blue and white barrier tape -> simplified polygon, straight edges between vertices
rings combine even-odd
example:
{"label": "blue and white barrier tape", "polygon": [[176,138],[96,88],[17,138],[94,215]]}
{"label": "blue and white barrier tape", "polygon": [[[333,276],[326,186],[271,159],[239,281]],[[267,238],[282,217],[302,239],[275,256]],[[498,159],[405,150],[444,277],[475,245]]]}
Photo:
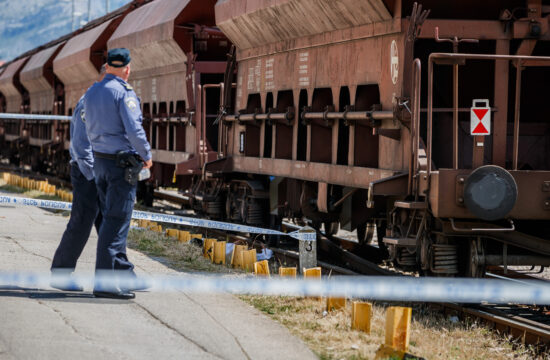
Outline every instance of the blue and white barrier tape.
{"label": "blue and white barrier tape", "polygon": [[[139,219],[187,226],[238,232],[243,233],[247,233],[271,235],[281,235],[288,236],[303,241],[316,241],[316,234],[314,230],[306,228],[288,233],[275,230],[218,221],[172,215],[133,210],[132,219]],[[45,200],[19,197],[7,196],[0,196],[0,205],[11,204],[9,205],[31,206],[44,208],[70,211],[73,205],[68,202]]]}
{"label": "blue and white barrier tape", "polygon": [[58,120],[56,121],[63,120],[71,120],[71,116],[55,115],[45,115],[29,114],[7,113],[0,113],[0,119],[4,119],[27,120]]}
{"label": "blue and white barrier tape", "polygon": [[221,293],[287,296],[324,296],[393,301],[420,302],[494,303],[499,304],[508,303],[550,305],[550,283],[539,281],[526,281],[521,283],[508,281],[487,279],[433,278],[361,276],[343,276],[318,279],[295,279],[278,277],[262,278],[249,276],[243,277],[230,277],[222,275],[203,275],[191,274],[167,276],[155,276],[125,277],[112,273],[101,273],[95,276],[90,275],[64,274],[8,272],[0,272],[0,288],[5,287],[35,288],[46,289],[53,283],[58,287],[68,287],[78,284],[87,289],[99,289],[121,288],[132,289],[145,287],[154,292]]}

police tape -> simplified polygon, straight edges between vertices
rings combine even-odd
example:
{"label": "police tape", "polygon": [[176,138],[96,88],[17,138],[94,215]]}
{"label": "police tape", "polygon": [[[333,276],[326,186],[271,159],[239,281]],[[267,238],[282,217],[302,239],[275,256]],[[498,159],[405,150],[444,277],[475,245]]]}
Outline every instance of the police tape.
{"label": "police tape", "polygon": [[320,296],[392,301],[420,302],[489,303],[500,304],[511,303],[541,305],[550,305],[550,282],[529,280],[518,282],[490,279],[447,278],[370,276],[335,276],[317,279],[274,277],[268,278],[246,275],[238,276],[197,274],[128,276],[110,271],[93,275],[41,272],[0,272],[0,288],[45,289],[53,285],[58,288],[67,288],[79,285],[86,289],[106,290],[113,289],[134,289],[145,288],[152,292],[218,293],[247,294],[273,296]]}
{"label": "police tape", "polygon": [[[289,233],[285,233],[277,230],[268,229],[245,225],[224,222],[197,218],[134,210],[132,214],[133,219],[168,223],[185,226],[213,229],[243,233],[261,234],[268,235],[288,236],[301,241],[316,241],[316,233],[313,229],[306,227]],[[66,202],[18,197],[5,195],[0,197],[0,205],[8,204],[19,206],[30,206],[51,209],[71,211],[72,207],[72,203]]]}
{"label": "police tape", "polygon": [[25,120],[58,120],[56,121],[63,120],[71,120],[71,116],[53,115],[45,115],[29,114],[7,113],[0,113],[0,119],[4,119]]}

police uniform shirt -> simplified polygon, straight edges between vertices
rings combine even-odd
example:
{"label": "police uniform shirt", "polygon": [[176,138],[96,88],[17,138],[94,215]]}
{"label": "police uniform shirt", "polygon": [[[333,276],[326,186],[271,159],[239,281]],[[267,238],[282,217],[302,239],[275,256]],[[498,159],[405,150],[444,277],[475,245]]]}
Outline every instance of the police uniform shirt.
{"label": "police uniform shirt", "polygon": [[71,163],[76,163],[81,173],[85,176],[87,180],[91,180],[94,178],[93,167],[93,155],[90,141],[86,132],[85,124],[84,97],[83,95],[75,106],[70,125],[70,137],[71,141],[69,149],[71,159]]}
{"label": "police uniform shirt", "polygon": [[86,93],[84,101],[86,131],[94,151],[102,153],[115,154],[121,151],[136,153],[145,161],[151,160],[151,150],[142,126],[142,115],[138,98],[130,85],[122,79],[112,74],[106,74],[102,81],[94,84]]}

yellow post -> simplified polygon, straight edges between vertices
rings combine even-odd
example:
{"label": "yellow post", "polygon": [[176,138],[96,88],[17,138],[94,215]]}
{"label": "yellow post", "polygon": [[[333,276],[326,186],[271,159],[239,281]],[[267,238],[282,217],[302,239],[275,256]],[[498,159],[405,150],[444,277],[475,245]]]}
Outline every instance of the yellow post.
{"label": "yellow post", "polygon": [[161,225],[157,225],[151,228],[153,229],[150,229],[156,232],[161,233],[162,233],[162,227]]}
{"label": "yellow post", "polygon": [[226,241],[215,241],[214,246],[213,262],[216,264],[225,264],[226,262]]}
{"label": "yellow post", "polygon": [[208,258],[212,261],[213,261],[214,257],[214,245],[216,241],[216,239],[210,238],[206,238],[205,240],[204,238],[203,251],[203,257]]}
{"label": "yellow post", "polygon": [[370,335],[371,330],[372,308],[372,304],[365,302],[354,301],[352,304],[352,323],[351,325],[352,329],[363,331]]}
{"label": "yellow post", "polygon": [[243,251],[243,268],[247,270],[248,271],[254,271],[254,263],[256,262],[257,258],[256,249],[252,249],[252,250]]}
{"label": "yellow post", "polygon": [[310,269],[303,268],[303,274],[305,278],[321,278],[321,267],[316,267],[312,268],[308,268]]}
{"label": "yellow post", "polygon": [[172,237],[177,238],[178,236],[178,230],[176,229],[166,229],[166,234],[168,237]]}
{"label": "yellow post", "polygon": [[139,219],[138,222],[138,226],[141,228],[147,228],[148,222],[148,220],[143,219]]}
{"label": "yellow post", "polygon": [[333,311],[341,309],[346,307],[346,298],[331,297],[327,297],[326,310],[329,311]]}
{"label": "yellow post", "polygon": [[190,233],[187,231],[180,230],[178,233],[178,241],[183,242],[189,242],[190,240]]}
{"label": "yellow post", "polygon": [[69,196],[69,202],[71,202],[72,204],[73,200],[73,193],[70,193]]}
{"label": "yellow post", "polygon": [[297,270],[296,267],[280,267],[279,270],[279,276],[286,277],[292,277],[296,278],[297,274]]}
{"label": "yellow post", "polygon": [[254,272],[256,276],[261,276],[270,277],[269,264],[268,260],[264,260],[262,261],[258,261],[254,263]]}
{"label": "yellow post", "polygon": [[157,227],[157,223],[152,221],[150,221],[147,223],[148,229],[155,231],[153,230]]}
{"label": "yellow post", "polygon": [[412,308],[408,307],[391,307],[387,309],[386,318],[386,322],[385,345],[404,352],[408,352],[410,332],[410,325],[412,313]]}
{"label": "yellow post", "polygon": [[245,245],[234,245],[231,258],[231,265],[235,268],[244,268],[243,257],[243,252],[247,250],[247,246]]}
{"label": "yellow post", "polygon": [[[308,268],[310,269],[303,268],[303,274],[304,278],[311,279],[321,279],[321,267],[315,267],[313,268]],[[314,299],[321,300],[321,296],[312,296],[308,298]]]}

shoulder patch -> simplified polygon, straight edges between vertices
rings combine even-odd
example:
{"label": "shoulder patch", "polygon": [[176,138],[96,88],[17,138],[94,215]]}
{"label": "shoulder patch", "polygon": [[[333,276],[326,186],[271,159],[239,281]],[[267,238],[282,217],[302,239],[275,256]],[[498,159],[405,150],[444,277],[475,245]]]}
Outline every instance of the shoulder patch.
{"label": "shoulder patch", "polygon": [[85,109],[83,108],[80,112],[80,116],[82,121],[85,122]]}
{"label": "shoulder patch", "polygon": [[137,99],[134,99],[136,98],[129,96],[125,101],[126,105],[131,111],[135,111],[138,108]]}
{"label": "shoulder patch", "polygon": [[133,87],[129,84],[125,82],[123,85],[127,90],[133,90]]}

